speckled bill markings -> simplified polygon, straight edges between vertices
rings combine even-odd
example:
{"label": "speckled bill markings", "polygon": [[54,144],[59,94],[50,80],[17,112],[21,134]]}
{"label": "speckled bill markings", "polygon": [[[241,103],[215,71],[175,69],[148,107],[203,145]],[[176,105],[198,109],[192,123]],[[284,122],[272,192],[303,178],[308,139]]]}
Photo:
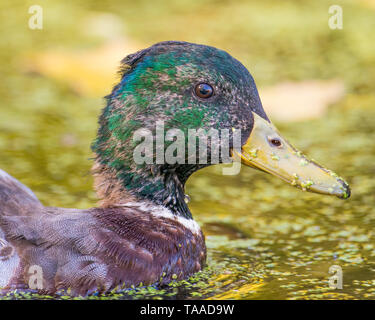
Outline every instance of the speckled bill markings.
{"label": "speckled bill markings", "polygon": [[256,114],[252,113],[254,120],[254,127],[249,137],[243,146],[240,155],[237,151],[237,156],[241,158],[241,162],[248,166],[256,168],[274,175],[291,184],[302,189],[304,191],[309,191],[317,193],[332,195],[345,199],[350,196],[350,189],[347,183],[341,178],[331,171],[308,159],[287,142],[279,133],[272,123],[260,117]]}

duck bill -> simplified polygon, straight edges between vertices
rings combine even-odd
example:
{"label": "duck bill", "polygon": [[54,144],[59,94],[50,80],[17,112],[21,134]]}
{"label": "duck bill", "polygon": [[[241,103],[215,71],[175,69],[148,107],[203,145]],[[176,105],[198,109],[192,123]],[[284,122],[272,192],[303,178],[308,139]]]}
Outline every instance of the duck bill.
{"label": "duck bill", "polygon": [[303,190],[323,194],[334,195],[340,198],[347,199],[350,195],[350,190],[348,184],[341,178],[331,171],[308,159],[286,141],[279,133],[273,124],[253,113],[254,119],[253,129],[245,144],[243,145],[240,153],[234,150],[235,155],[241,158],[242,164],[259,169],[278,177],[294,186],[301,188]]}

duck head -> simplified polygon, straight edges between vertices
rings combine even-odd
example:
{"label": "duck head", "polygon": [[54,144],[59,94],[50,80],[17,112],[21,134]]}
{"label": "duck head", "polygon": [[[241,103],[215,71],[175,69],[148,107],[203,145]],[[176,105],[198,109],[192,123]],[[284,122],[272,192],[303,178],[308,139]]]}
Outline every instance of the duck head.
{"label": "duck head", "polygon": [[[192,218],[185,200],[184,185],[189,176],[197,170],[212,164],[229,162],[238,158],[243,164],[272,174],[301,189],[346,198],[350,196],[350,190],[346,182],[335,174],[303,156],[284,139],[270,121],[263,109],[254,80],[246,68],[238,61],[222,50],[207,46],[183,42],[168,41],[159,43],[126,57],[122,62],[121,79],[107,98],[107,104],[100,117],[98,135],[92,146],[96,156],[94,168],[95,186],[103,206],[116,206],[131,201],[144,201],[165,206],[177,215]],[[200,162],[199,138],[193,141],[197,151],[192,153],[187,151],[191,129],[204,131],[217,130],[220,134],[214,139],[210,139],[206,146],[208,156]],[[213,149],[222,144],[224,135],[228,138],[228,147],[229,159],[220,153],[216,163],[211,155]],[[148,161],[141,162],[135,160],[136,151],[141,151],[141,155],[148,155]],[[182,141],[185,148],[168,150],[176,140]],[[140,139],[134,136],[142,130],[153,137]],[[147,141],[151,143],[151,152],[144,147],[138,148]],[[162,130],[163,142],[158,144],[158,130]],[[172,139],[167,133],[175,129],[179,129]],[[173,161],[165,161],[168,151]],[[235,136],[239,146],[235,148]],[[157,150],[161,151],[161,159],[157,154]]]}

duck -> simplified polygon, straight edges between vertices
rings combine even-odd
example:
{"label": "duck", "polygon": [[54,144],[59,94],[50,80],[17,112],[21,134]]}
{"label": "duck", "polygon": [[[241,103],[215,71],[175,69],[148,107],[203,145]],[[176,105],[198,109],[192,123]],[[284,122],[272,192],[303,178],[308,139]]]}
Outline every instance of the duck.
{"label": "duck", "polygon": [[[94,155],[92,172],[99,201],[97,208],[75,209],[44,206],[30,189],[4,171],[0,169],[0,287],[3,293],[15,290],[32,290],[45,294],[69,293],[73,296],[84,296],[129,288],[141,285],[165,285],[174,280],[186,279],[206,266],[207,253],[204,234],[189,209],[185,193],[185,182],[195,171],[216,164],[227,163],[235,175],[244,165],[278,177],[301,190],[336,196],[346,200],[350,195],[350,188],[342,178],[308,158],[292,146],[277,130],[264,111],[254,79],[244,65],[225,51],[209,46],[180,41],[163,41],[125,57],[121,62],[119,81],[105,99],[106,103],[99,118],[97,135],[91,146]],[[221,134],[207,138],[202,153],[199,144],[201,139],[191,140],[192,153],[185,148],[190,132],[207,132],[213,131]],[[219,149],[223,152],[217,156],[212,152]]]}

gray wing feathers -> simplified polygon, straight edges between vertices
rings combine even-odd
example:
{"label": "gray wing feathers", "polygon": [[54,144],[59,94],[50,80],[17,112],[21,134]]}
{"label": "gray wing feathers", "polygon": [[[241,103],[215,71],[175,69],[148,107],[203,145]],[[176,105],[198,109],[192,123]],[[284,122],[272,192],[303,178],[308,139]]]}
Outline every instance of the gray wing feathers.
{"label": "gray wing feathers", "polygon": [[[43,206],[32,191],[17,180],[4,171],[0,169],[0,221],[4,217],[18,217],[27,215],[33,213],[33,212],[42,210]],[[1,227],[1,222],[0,224],[0,288],[5,287],[13,277],[15,274],[20,262],[20,257],[14,246],[8,241],[7,235]]]}
{"label": "gray wing feathers", "polygon": [[35,210],[35,208],[42,207],[42,205],[38,199],[32,191],[17,180],[8,174],[4,171],[0,169],[0,215],[23,215]]}

